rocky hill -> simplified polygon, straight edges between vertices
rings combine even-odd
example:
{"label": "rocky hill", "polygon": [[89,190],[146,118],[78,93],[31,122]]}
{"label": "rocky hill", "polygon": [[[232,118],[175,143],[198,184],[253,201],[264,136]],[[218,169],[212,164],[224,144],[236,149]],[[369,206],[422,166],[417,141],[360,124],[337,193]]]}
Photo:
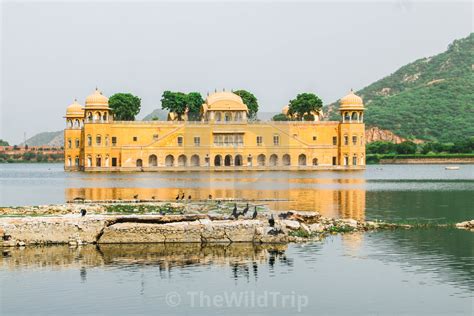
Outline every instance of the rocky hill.
{"label": "rocky hill", "polygon": [[[59,147],[64,145],[64,132],[62,129],[61,131],[51,132],[43,132],[35,135],[27,140],[26,143],[30,146],[44,146],[42,145]],[[24,143],[19,144],[24,146]]]}
{"label": "rocky hill", "polygon": [[[451,43],[446,51],[433,57],[423,58],[400,68],[394,73],[356,92],[364,99],[367,110],[365,116],[365,120],[368,127],[377,127],[382,130],[391,131],[399,137],[411,139],[434,140],[445,142],[451,142],[474,134],[474,32],[467,37]],[[327,106],[328,115],[332,120],[337,118],[338,101]]]}

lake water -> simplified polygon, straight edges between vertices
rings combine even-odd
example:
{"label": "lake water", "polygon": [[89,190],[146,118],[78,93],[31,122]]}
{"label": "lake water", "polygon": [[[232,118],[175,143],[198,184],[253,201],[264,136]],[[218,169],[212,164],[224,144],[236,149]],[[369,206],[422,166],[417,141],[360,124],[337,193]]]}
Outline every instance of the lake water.
{"label": "lake water", "polygon": [[[310,315],[321,314],[417,314],[472,315],[474,311],[474,233],[452,228],[426,228],[333,236],[320,242],[274,246],[257,246],[242,244],[213,246],[187,245],[107,245],[72,248],[61,246],[4,250],[0,268],[0,314],[42,313],[47,314],[189,314],[193,315],[236,314]],[[366,171],[340,172],[135,173],[103,174],[64,173],[60,164],[9,164],[0,166],[0,206],[15,205],[61,203],[75,197],[91,199],[130,199],[137,193],[141,199],[173,199],[179,191],[196,199],[206,199],[210,193],[214,198],[233,198],[258,200],[274,209],[316,210],[327,216],[432,223],[453,223],[474,218],[474,165],[463,165],[460,170],[448,171],[439,165],[423,166],[388,165],[368,166]]]}

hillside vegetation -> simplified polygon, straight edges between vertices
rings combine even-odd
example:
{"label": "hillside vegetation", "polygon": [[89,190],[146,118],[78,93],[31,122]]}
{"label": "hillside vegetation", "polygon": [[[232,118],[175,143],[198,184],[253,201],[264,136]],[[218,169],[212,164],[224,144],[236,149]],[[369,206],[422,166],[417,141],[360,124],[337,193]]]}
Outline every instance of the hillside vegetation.
{"label": "hillside vegetation", "polygon": [[[474,33],[471,33],[467,38],[456,40],[448,47],[447,51],[432,57],[420,59],[401,68],[391,75],[379,80],[357,92],[363,98],[367,109],[365,119],[367,125],[389,130],[400,136],[411,139],[415,138],[425,140],[445,142],[452,142],[474,135]],[[328,105],[328,111],[332,119],[337,119],[338,102]]]}

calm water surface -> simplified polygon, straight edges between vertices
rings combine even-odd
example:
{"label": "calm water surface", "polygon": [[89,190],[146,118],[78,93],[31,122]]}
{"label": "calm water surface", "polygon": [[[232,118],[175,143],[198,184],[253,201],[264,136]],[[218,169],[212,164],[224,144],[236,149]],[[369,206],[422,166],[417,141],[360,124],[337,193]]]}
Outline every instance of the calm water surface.
{"label": "calm water surface", "polygon": [[[450,228],[430,228],[400,231],[334,236],[321,242],[299,245],[257,247],[244,244],[220,246],[180,245],[119,245],[87,246],[71,249],[67,247],[33,247],[5,250],[0,264],[0,314],[36,313],[49,314],[128,314],[260,314],[289,315],[297,313],[305,315],[324,314],[459,314],[472,315],[474,311],[474,233]],[[443,166],[369,166],[365,172],[344,172],[135,173],[103,174],[63,173],[61,165],[38,164],[24,165],[0,165],[0,206],[14,205],[60,203],[78,196],[90,199],[131,198],[137,193],[141,198],[172,199],[181,191],[196,198],[206,198],[210,194],[217,198],[265,199],[269,207],[279,209],[317,210],[328,216],[424,222],[451,223],[474,218],[474,166],[463,166],[457,171],[446,171]]]}

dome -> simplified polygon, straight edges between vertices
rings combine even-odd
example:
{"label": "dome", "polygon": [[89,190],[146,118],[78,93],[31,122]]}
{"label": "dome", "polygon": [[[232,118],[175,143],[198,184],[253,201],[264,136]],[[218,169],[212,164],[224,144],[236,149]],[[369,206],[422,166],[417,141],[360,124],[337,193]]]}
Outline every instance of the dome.
{"label": "dome", "polygon": [[363,99],[355,94],[354,93],[352,89],[351,90],[348,95],[347,95],[340,99],[340,108],[343,109],[363,109]]}
{"label": "dome", "polygon": [[84,115],[84,111],[82,106],[77,102],[77,99],[75,99],[73,103],[67,107],[66,115],[70,116],[74,115],[75,116],[82,116]]}
{"label": "dome", "polygon": [[108,107],[108,98],[106,97],[96,88],[96,89],[93,94],[89,95],[86,99],[85,104],[86,107]]}
{"label": "dome", "polygon": [[284,107],[283,106],[281,113],[285,115],[288,115],[289,106],[288,105]]}
{"label": "dome", "polygon": [[224,92],[216,92],[208,96],[205,101],[205,106],[202,106],[209,111],[221,110],[240,111],[248,111],[247,106],[243,102],[242,98],[236,94],[231,92],[227,92],[223,91]]}

